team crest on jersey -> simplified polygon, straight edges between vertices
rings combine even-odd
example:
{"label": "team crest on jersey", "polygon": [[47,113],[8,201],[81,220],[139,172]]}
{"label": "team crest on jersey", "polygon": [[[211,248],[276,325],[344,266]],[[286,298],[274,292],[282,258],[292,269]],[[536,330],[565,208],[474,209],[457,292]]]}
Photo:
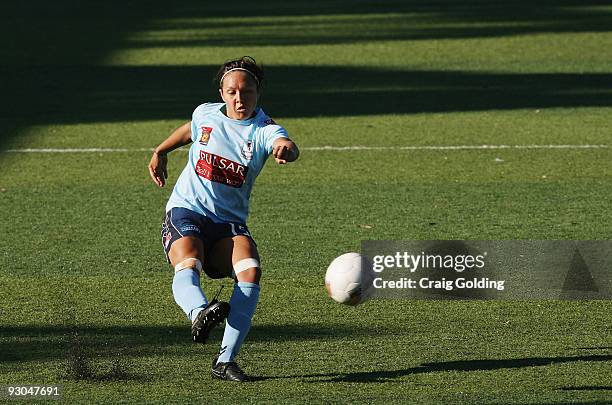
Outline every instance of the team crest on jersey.
{"label": "team crest on jersey", "polygon": [[212,130],[214,129],[211,127],[202,126],[201,129],[201,136],[199,142],[199,143],[203,145],[207,145],[211,135]]}
{"label": "team crest on jersey", "polygon": [[252,141],[248,140],[243,144],[241,152],[242,155],[245,159],[250,160],[253,158],[253,154],[254,144]]}

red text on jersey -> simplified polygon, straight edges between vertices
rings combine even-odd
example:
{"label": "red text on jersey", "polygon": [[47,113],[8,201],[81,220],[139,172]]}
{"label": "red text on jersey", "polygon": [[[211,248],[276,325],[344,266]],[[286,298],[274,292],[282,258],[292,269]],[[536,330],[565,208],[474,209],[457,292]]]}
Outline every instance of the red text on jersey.
{"label": "red text on jersey", "polygon": [[248,167],[241,164],[214,154],[203,151],[200,151],[200,158],[197,163],[196,168],[196,173],[200,176],[205,178],[211,181],[238,188],[242,186],[246,178]]}

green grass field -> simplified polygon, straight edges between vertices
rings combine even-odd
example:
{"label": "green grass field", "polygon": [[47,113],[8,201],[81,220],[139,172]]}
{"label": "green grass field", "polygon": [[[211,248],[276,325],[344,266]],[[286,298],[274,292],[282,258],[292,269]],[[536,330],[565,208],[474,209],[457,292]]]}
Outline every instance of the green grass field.
{"label": "green grass field", "polygon": [[[358,250],[362,240],[610,239],[612,195],[612,86],[612,3],[593,1],[529,2],[406,2],[322,1],[204,6],[201,2],[92,4],[61,1],[1,5],[2,33],[11,40],[1,51],[4,95],[0,124],[0,208],[3,214],[0,243],[0,385],[61,384],[63,401],[79,403],[225,402],[484,403],[548,404],[612,402],[612,306],[609,301],[449,301],[373,300],[354,308],[333,303],[322,288],[326,266],[341,253]],[[249,226],[258,242],[263,263],[262,295],[252,328],[238,361],[258,381],[243,386],[210,380],[210,363],[220,341],[220,329],[204,347],[189,344],[189,323],[171,298],[172,269],[165,263],[158,234],[166,202],[187,155],[179,150],[170,156],[170,186],[159,190],[149,179],[146,167],[153,147],[187,119],[198,103],[217,100],[211,77],[223,60],[249,54],[264,64],[268,80],[262,99],[263,108],[288,130],[303,152],[298,162],[281,168],[270,160],[253,189]],[[455,145],[608,145],[595,148],[448,150],[400,149],[406,147]],[[26,148],[103,148],[121,151],[25,153]],[[319,150],[321,146],[375,147],[357,150]],[[210,298],[221,282],[208,280],[203,286]]]}

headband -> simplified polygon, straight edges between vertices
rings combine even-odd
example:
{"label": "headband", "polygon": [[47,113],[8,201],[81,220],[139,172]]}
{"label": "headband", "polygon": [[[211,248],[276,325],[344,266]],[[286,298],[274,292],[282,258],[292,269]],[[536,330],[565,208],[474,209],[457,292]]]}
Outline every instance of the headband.
{"label": "headband", "polygon": [[249,70],[244,68],[236,67],[238,68],[233,68],[225,72],[222,76],[220,80],[220,85],[221,85],[226,75],[233,71],[244,71],[251,75],[253,77],[259,87],[259,80],[254,73],[253,73]]}

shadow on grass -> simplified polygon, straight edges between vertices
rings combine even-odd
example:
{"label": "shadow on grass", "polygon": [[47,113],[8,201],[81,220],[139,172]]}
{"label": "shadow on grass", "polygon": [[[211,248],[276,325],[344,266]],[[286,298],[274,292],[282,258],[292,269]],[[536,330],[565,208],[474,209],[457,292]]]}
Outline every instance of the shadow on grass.
{"label": "shadow on grass", "polygon": [[[6,327],[0,328],[0,362],[40,361],[62,359],[69,357],[78,359],[84,352],[100,357],[110,357],[119,355],[124,358],[164,354],[170,355],[188,345],[192,345],[189,326],[118,326],[101,327],[72,326],[40,326]],[[378,330],[367,330],[362,327],[351,327],[346,325],[312,324],[260,325],[254,324],[249,333],[248,342],[331,341],[346,338],[357,338],[361,336],[377,336],[385,331]],[[212,344],[216,348],[221,339],[222,329],[216,328],[211,336]],[[87,375],[87,367],[81,373],[76,366],[77,375]]]}
{"label": "shadow on grass", "polygon": [[567,391],[612,391],[612,386],[578,386],[576,387],[566,387],[560,388],[560,390]]}
{"label": "shadow on grass", "polygon": [[[309,382],[341,382],[364,383],[377,383],[389,381],[409,375],[439,372],[460,371],[476,371],[523,368],[527,367],[544,366],[581,361],[592,362],[612,361],[612,355],[583,355],[585,356],[559,357],[542,357],[511,359],[477,360],[450,361],[446,362],[425,363],[420,366],[396,370],[386,370],[366,372],[358,372],[342,374],[334,373],[299,375],[276,377],[260,377],[256,380],[280,379],[289,378],[297,379],[302,378]],[[309,380],[313,378],[317,380]]]}
{"label": "shadow on grass", "polygon": [[[91,381],[146,380],[146,376],[130,371],[130,360],[139,356],[159,355],[170,356],[183,354],[186,346],[191,346],[189,326],[122,326],[100,327],[74,326],[25,326],[21,327],[3,327],[0,331],[0,361],[4,363],[35,361],[66,360],[66,378]],[[279,376],[259,376],[254,379],[260,381],[278,379],[303,379],[307,382],[342,382],[373,383],[386,382],[409,375],[453,371],[476,371],[523,368],[575,362],[612,362],[612,355],[583,355],[581,356],[537,357],[510,359],[483,359],[424,363],[419,366],[402,369],[346,373],[295,374]],[[393,332],[379,329],[368,330],[362,327],[351,327],[344,325],[331,326],[324,324],[295,324],[291,325],[254,325],[249,334],[249,342],[326,341],[376,336]],[[610,390],[607,386],[567,387],[563,390]],[[215,342],[220,339],[221,330],[216,329]]]}
{"label": "shadow on grass", "polygon": [[[269,81],[262,96],[261,103],[266,112],[275,117],[334,117],[379,114],[397,114],[558,107],[612,106],[612,93],[606,87],[612,80],[612,73],[536,73],[524,74],[385,69],[339,66],[270,66],[265,69]],[[216,65],[195,66],[138,66],[74,68],[68,67],[49,67],[50,77],[64,77],[62,82],[32,82],[26,77],[17,76],[6,86],[14,92],[23,91],[12,101],[16,109],[13,117],[28,124],[103,122],[116,122],[157,119],[174,119],[189,120],[194,107],[205,101],[220,101],[211,79],[217,69]],[[32,97],[38,91],[48,95],[44,100]],[[33,116],[28,108],[33,108],[38,112]]]}
{"label": "shadow on grass", "polygon": [[[596,0],[529,1],[519,0],[492,3],[484,0],[399,1],[389,0],[380,2],[311,0],[258,2],[235,0],[231,4],[203,2],[191,0],[175,3],[139,0],[112,6],[98,1],[61,0],[54,2],[36,0],[25,2],[3,2],[0,6],[0,32],[7,41],[0,51],[4,63],[0,68],[2,87],[0,122],[0,148],[31,124],[44,124],[163,119],[189,119],[191,111],[199,102],[217,100],[216,91],[208,86],[216,66],[180,67],[164,66],[102,67],[109,56],[120,50],[139,48],[201,47],[231,45],[252,46],[334,44],[390,40],[487,37],[542,32],[596,32],[609,30],[612,14]],[[365,114],[557,106],[592,106],[611,105],[610,94],[600,90],[612,79],[609,75],[496,75],[426,71],[394,71],[296,66],[270,68],[271,85],[266,96],[270,113],[278,117],[337,116]],[[248,16],[254,18],[226,21],[214,18]],[[144,31],[152,33],[144,36],[137,33]]]}
{"label": "shadow on grass", "polygon": [[[261,8],[249,16],[255,17],[238,21],[193,19],[189,25],[190,35],[163,35],[167,31],[178,33],[186,29],[184,21],[176,20],[176,15],[158,21],[150,27],[162,35],[138,36],[126,39],[123,45],[127,48],[154,48],[224,46],[282,46],[336,44],[379,41],[476,38],[545,33],[609,31],[612,13],[594,2],[561,1],[557,2],[515,0],[506,2],[474,1],[405,1],[365,2],[327,1],[321,0],[310,2],[291,2],[290,8],[285,4],[272,4],[266,15]],[[212,6],[208,16],[225,17],[228,10],[225,6]],[[227,30],[228,24],[235,24],[237,29]]]}

